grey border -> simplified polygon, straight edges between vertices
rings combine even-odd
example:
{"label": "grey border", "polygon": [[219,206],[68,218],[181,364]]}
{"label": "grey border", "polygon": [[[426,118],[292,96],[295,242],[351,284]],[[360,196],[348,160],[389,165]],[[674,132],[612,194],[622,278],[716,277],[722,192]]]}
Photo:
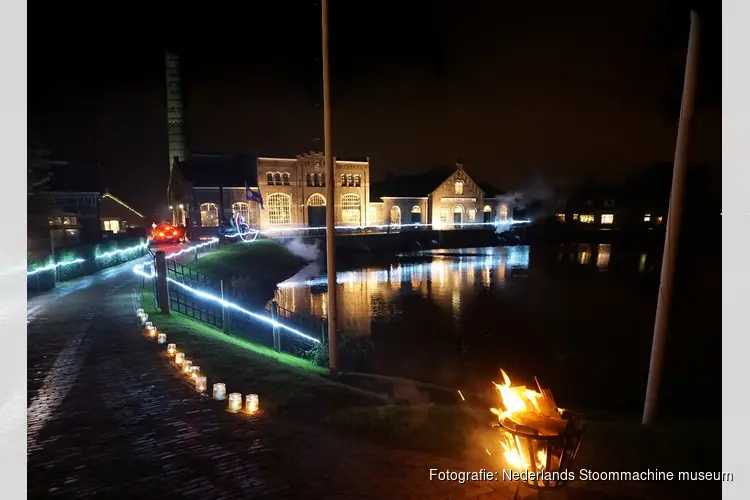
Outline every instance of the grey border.
{"label": "grey border", "polygon": [[723,484],[723,498],[741,499],[747,497],[747,488],[742,492],[742,487],[747,481],[750,458],[747,453],[748,433],[738,432],[750,419],[750,410],[747,399],[747,342],[748,320],[744,315],[750,302],[750,265],[747,254],[747,235],[750,228],[750,165],[746,162],[747,144],[747,132],[750,128],[750,101],[747,96],[747,89],[750,85],[750,70],[742,58],[739,47],[747,46],[748,33],[747,24],[750,20],[750,4],[742,0],[725,0],[722,4],[723,67],[722,72],[722,118],[723,122],[722,139],[723,160],[722,171],[723,182],[722,219],[722,293],[722,469],[734,473],[734,482]]}
{"label": "grey border", "polygon": [[[0,334],[2,341],[0,352],[0,461],[0,477],[5,498],[25,498],[26,494],[26,317],[26,217],[15,210],[4,220],[0,245]],[[3,150],[3,167],[0,185],[0,198],[10,207],[26,207],[26,170],[27,80],[26,68],[27,50],[27,11],[25,3],[5,2],[0,9],[0,58],[7,64],[0,100],[0,140]]]}

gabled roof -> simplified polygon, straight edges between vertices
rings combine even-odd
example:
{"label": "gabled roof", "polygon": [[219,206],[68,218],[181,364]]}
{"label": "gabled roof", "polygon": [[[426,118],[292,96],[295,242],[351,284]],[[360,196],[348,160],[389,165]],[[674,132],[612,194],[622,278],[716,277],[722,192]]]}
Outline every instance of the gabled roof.
{"label": "gabled roof", "polygon": [[[424,197],[431,194],[455,172],[455,168],[445,167],[438,167],[423,173],[397,176],[390,174],[383,180],[371,185],[371,201],[379,201],[384,197]],[[473,179],[488,198],[502,193],[490,184],[476,181],[476,178],[464,170],[467,176]]]}
{"label": "gabled roof", "polygon": [[256,162],[256,155],[244,155],[192,154],[189,158],[178,163],[178,167],[185,180],[195,187],[241,187],[246,184],[250,187],[257,187]]}
{"label": "gabled roof", "polygon": [[138,210],[107,191],[102,195],[100,203],[100,215],[102,219],[110,218],[114,218],[131,221],[139,221],[145,217]]}

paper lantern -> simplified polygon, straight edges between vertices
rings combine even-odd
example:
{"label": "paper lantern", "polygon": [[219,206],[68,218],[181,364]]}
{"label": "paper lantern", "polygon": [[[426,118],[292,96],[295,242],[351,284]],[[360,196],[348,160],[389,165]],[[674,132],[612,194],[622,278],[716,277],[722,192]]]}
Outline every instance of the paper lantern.
{"label": "paper lantern", "polygon": [[185,354],[181,352],[176,352],[175,354],[175,358],[174,360],[177,365],[181,365],[185,360]]}
{"label": "paper lantern", "polygon": [[183,373],[190,375],[192,372],[193,361],[188,360],[186,358],[182,364],[182,369]]}
{"label": "paper lantern", "polygon": [[166,334],[162,333],[159,333],[157,339],[158,344],[165,344],[167,340]]}
{"label": "paper lantern", "polygon": [[229,411],[234,412],[238,412],[242,407],[242,393],[230,393],[228,399],[228,407]]}
{"label": "paper lantern", "polygon": [[224,400],[226,396],[226,385],[223,383],[214,383],[213,386],[213,396],[215,400],[220,401]]}
{"label": "paper lantern", "polygon": [[153,326],[147,329],[147,330],[149,337],[154,338],[155,338],[157,334],[157,329]]}
{"label": "paper lantern", "polygon": [[246,402],[245,407],[247,412],[251,414],[256,413],[259,409],[259,399],[257,394],[248,394],[245,400]]}
{"label": "paper lantern", "polygon": [[177,351],[176,344],[172,343],[171,343],[167,345],[167,353],[170,357],[175,355]]}
{"label": "paper lantern", "polygon": [[200,376],[200,368],[201,367],[193,365],[195,366],[192,366],[192,370],[190,374],[193,379],[195,379]]}
{"label": "paper lantern", "polygon": [[137,316],[141,316],[146,313],[145,312],[144,309],[140,308],[138,308],[136,312]]}
{"label": "paper lantern", "polygon": [[207,388],[207,380],[205,376],[199,376],[195,378],[195,387],[198,392],[205,392]]}

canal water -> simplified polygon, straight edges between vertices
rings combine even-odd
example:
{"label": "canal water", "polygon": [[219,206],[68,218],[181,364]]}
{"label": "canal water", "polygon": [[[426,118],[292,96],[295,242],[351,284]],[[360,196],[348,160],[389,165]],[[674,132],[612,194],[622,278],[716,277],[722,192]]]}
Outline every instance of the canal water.
{"label": "canal water", "polygon": [[[478,393],[492,390],[491,381],[500,381],[499,368],[503,368],[515,382],[534,384],[534,376],[551,389],[561,406],[606,413],[638,413],[641,409],[647,376],[660,270],[661,249],[650,250],[606,244],[573,244],[538,247],[522,246],[431,251],[400,255],[390,263],[337,273],[340,328],[350,336],[370,339],[374,345],[369,370],[379,374],[397,376]],[[698,255],[684,258],[679,267],[663,392],[665,410],[676,413],[693,412],[696,404],[720,404],[721,389],[720,260]],[[325,275],[301,279],[297,277],[280,285],[276,295],[280,305],[298,314],[326,317],[327,288]]]}

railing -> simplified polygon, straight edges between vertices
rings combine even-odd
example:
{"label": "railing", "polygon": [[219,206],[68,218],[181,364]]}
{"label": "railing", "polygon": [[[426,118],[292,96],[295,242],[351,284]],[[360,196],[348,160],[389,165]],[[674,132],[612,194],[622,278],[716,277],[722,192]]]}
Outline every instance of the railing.
{"label": "railing", "polygon": [[[322,321],[308,318],[279,307],[273,302],[266,305],[265,309],[255,307],[238,299],[231,286],[227,286],[222,280],[208,275],[171,259],[166,259],[167,288],[170,310],[180,313],[220,330],[229,335],[273,348],[278,351],[298,355],[310,349],[317,341],[321,340],[326,326]],[[154,296],[158,305],[158,280],[153,279]]]}

